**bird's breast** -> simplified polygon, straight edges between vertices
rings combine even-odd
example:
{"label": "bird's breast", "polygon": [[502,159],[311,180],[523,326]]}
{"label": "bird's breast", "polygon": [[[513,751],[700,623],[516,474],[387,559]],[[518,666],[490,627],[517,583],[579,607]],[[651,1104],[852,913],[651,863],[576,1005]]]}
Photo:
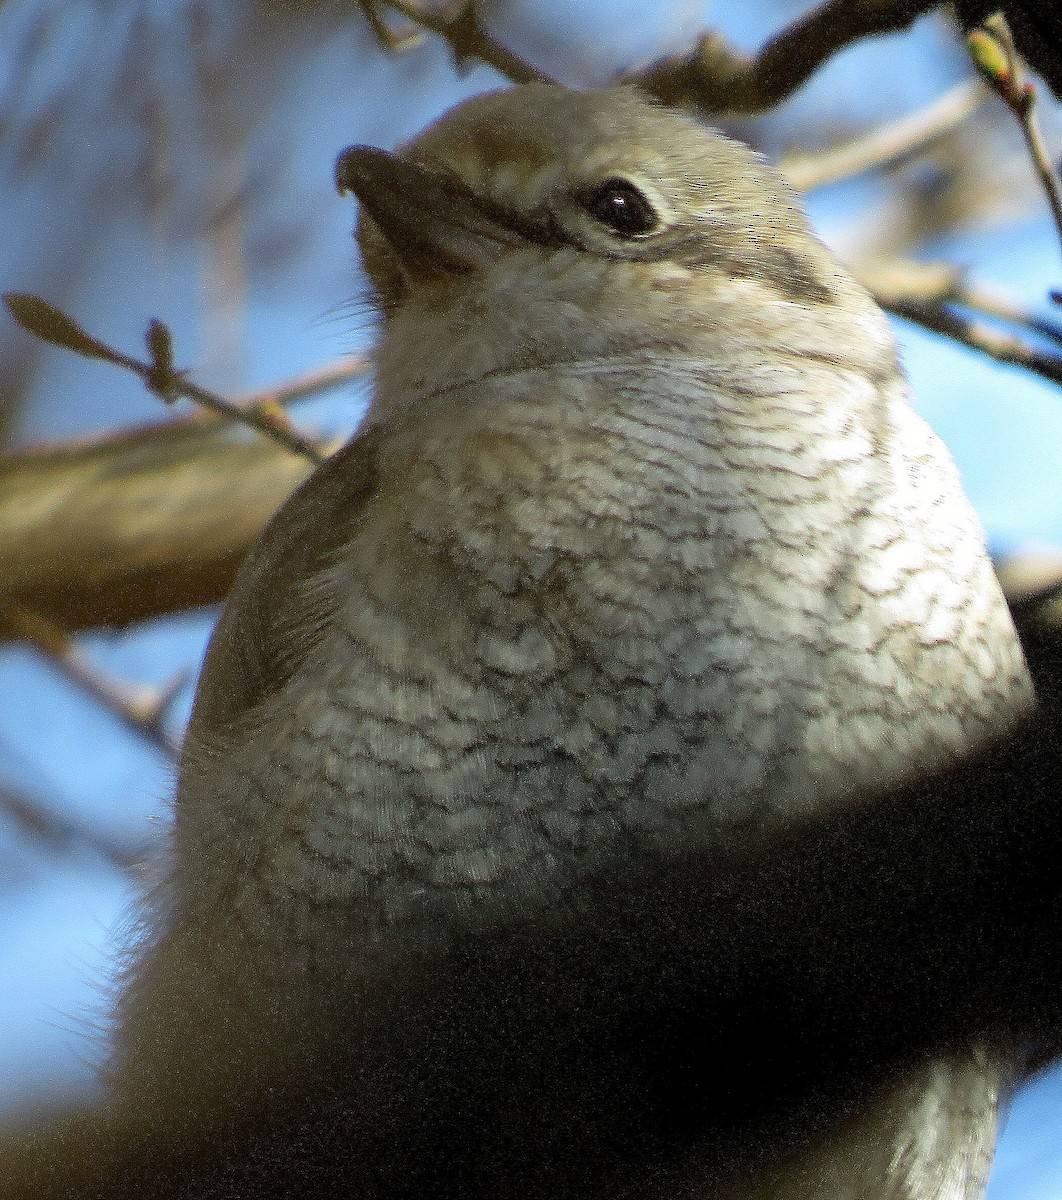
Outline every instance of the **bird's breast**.
{"label": "bird's breast", "polygon": [[383,929],[460,911],[476,922],[555,906],[595,880],[621,887],[629,873],[743,847],[840,804],[862,802],[1002,730],[1020,706],[1025,670],[973,518],[932,435],[896,429],[887,394],[853,418],[855,380],[833,379],[840,413],[817,393],[750,394],[692,382],[663,388],[658,372],[622,375],[589,371],[552,377],[549,405],[542,403],[542,379],[507,380],[486,421],[482,395],[384,452],[386,485],[368,506],[356,540],[328,571],[338,610],[330,634],[266,714],[263,729],[233,761],[254,763],[244,787],[266,793],[261,838],[274,844],[257,857],[249,894],[301,895],[310,906],[355,904]]}

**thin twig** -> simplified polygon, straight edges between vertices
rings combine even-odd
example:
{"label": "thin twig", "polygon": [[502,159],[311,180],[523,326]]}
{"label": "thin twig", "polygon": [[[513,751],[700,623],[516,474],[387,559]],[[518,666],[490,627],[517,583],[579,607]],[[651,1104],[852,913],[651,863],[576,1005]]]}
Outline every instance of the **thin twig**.
{"label": "thin twig", "polygon": [[151,359],[146,363],[125,354],[90,334],[65,313],[35,296],[9,292],[4,299],[15,320],[25,329],[46,341],[87,357],[103,360],[137,374],[151,392],[168,404],[180,398],[189,398],[219,416],[244,424],[317,465],[327,457],[327,449],[320,441],[298,431],[281,408],[264,403],[240,407],[223,397],[190,381],[185,372],[175,369],[173,358],[173,339],[169,330],[161,321],[153,320],[149,323],[145,339]]}
{"label": "thin twig", "polygon": [[785,155],[779,166],[796,190],[809,191],[867,171],[881,170],[921,153],[952,131],[975,111],[989,94],[980,81],[967,81],[960,84],[921,110],[885,124],[860,137],[820,153],[804,153]]}
{"label": "thin twig", "polygon": [[980,285],[965,283],[956,297],[963,305],[1005,322],[1021,327],[1047,338],[1062,347],[1062,326],[1030,311],[1009,295]]}
{"label": "thin twig", "polygon": [[290,404],[327,391],[368,372],[372,365],[371,357],[366,354],[354,354],[314,369],[294,379],[266,388],[257,390],[231,400],[232,406],[239,411],[267,408],[284,408]]}
{"label": "thin twig", "polygon": [[[222,428],[238,422],[238,418],[205,410],[197,406],[187,414],[154,422],[144,422],[128,428],[83,434],[38,444],[35,449],[47,452],[84,451],[94,446],[119,450],[124,442],[141,442],[146,436],[155,438],[160,453],[167,438],[179,439],[184,431],[194,428]],[[327,392],[368,372],[372,366],[371,356],[358,354],[350,356],[311,370],[293,379],[233,398],[230,403],[236,409],[275,405],[282,408]],[[0,449],[0,475],[10,455]],[[326,453],[331,453],[334,448],[330,443],[325,445]]]}
{"label": "thin twig", "polygon": [[176,395],[190,399],[210,411],[229,420],[244,424],[295,453],[303,456],[316,465],[323,463],[327,457],[327,450],[322,442],[298,430],[285,419],[281,420],[282,410],[271,410],[261,405],[241,409],[225,398],[185,379],[176,384],[173,389]]}
{"label": "thin twig", "polygon": [[22,831],[52,851],[68,855],[71,851],[87,848],[111,866],[123,871],[128,871],[142,863],[147,853],[108,837],[87,825],[76,823],[64,814],[57,813],[51,807],[4,782],[0,786],[0,811]]}
{"label": "thin twig", "polygon": [[388,26],[379,13],[378,0],[356,0],[357,4],[369,25],[378,45],[388,53],[405,51],[418,44],[423,38],[423,33],[413,24],[402,30],[395,30]]}
{"label": "thin twig", "polygon": [[1024,336],[1040,336],[1062,346],[1062,326],[1031,311],[1006,293],[968,281],[963,268],[953,263],[907,259],[889,259],[859,263],[854,269],[857,276],[884,308],[894,302],[902,304],[913,301],[936,303],[948,302],[1013,327]]}
{"label": "thin twig", "polygon": [[60,628],[38,614],[13,603],[6,606],[2,615],[4,623],[23,640],[33,646],[59,669],[63,675],[96,700],[134,732],[148,741],[172,761],[179,757],[179,742],[165,729],[164,718],[176,695],[187,681],[183,674],[161,689],[130,685],[109,675],[94,664],[81,652],[75,641]]}
{"label": "thin twig", "polygon": [[974,63],[1017,120],[1035,169],[1047,198],[1059,237],[1062,243],[1062,189],[1043,138],[1036,115],[1037,94],[1035,85],[1027,80],[1008,24],[1002,12],[997,12],[988,18],[981,26],[970,33],[967,40]]}
{"label": "thin twig", "polygon": [[1011,333],[1001,331],[964,313],[954,305],[936,300],[909,299],[894,294],[875,297],[886,310],[932,331],[946,336],[1001,362],[1022,367],[1056,384],[1062,384],[1062,356],[1034,346],[1026,339]]}
{"label": "thin twig", "polygon": [[192,400],[207,410],[247,426],[318,465],[328,456],[323,443],[298,430],[283,409],[278,406],[255,402],[249,405],[238,406],[226,398],[189,380],[185,372],[177,371],[173,364],[172,339],[167,328],[160,321],[154,320],[149,324],[146,342],[153,359],[150,364],[142,364],[123,355],[124,365],[140,374],[149,390],[168,404],[181,397]]}
{"label": "thin twig", "polygon": [[1021,127],[1036,169],[1049,202],[1057,231],[1062,242],[1062,195],[1057,174],[1054,169],[1038,123],[1034,115],[1033,93],[1029,92],[1030,100],[1025,107],[1025,114],[1021,120]]}
{"label": "thin twig", "polygon": [[[689,54],[664,58],[644,70],[626,73],[620,81],[635,85],[668,105],[713,115],[721,113],[753,113],[772,108],[797,90],[829,57],[849,44],[870,36],[901,30],[933,6],[936,0],[827,0],[771,39],[759,53],[751,58],[730,46],[718,32],[706,32]],[[416,24],[446,39],[459,65],[473,58],[484,62],[515,83],[550,81],[550,77],[499,43],[484,28],[478,18],[476,0],[460,0],[453,6],[440,6],[421,0],[367,0],[368,5],[383,3]]]}
{"label": "thin twig", "polygon": [[437,34],[449,44],[458,66],[462,66],[470,60],[481,60],[515,83],[552,82],[551,78],[502,45],[487,32],[479,20],[476,0],[458,0],[457,4],[441,5],[426,3],[421,0],[380,0],[390,8],[398,12],[417,25]]}

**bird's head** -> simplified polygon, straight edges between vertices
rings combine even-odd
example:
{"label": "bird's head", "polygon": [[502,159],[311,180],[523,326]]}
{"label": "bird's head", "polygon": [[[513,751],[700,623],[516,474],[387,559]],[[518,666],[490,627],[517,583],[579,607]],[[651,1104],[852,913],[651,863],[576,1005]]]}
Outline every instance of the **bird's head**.
{"label": "bird's head", "polygon": [[[783,338],[791,349],[850,346],[864,368],[867,352],[892,357],[892,347],[880,315],[816,239],[780,175],[749,149],[625,88],[580,93],[541,83],[476,97],[451,111],[397,153],[352,145],[337,159],[337,184],[362,202],[359,241],[385,327],[415,320],[418,340],[432,343],[432,362],[444,372],[445,345],[456,336],[465,344],[461,375],[469,376],[567,359],[689,352],[712,359]],[[466,332],[481,329],[480,362],[469,361]],[[851,337],[853,319],[867,326]]]}

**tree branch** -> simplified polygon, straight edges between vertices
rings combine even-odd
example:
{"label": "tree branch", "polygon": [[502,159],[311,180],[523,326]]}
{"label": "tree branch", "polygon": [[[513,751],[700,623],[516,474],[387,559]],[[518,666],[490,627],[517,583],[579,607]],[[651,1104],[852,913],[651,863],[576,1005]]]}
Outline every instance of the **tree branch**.
{"label": "tree branch", "polygon": [[1062,355],[1038,347],[1023,337],[998,329],[946,302],[894,295],[890,297],[875,297],[885,309],[928,330],[945,336],[1000,362],[1021,367],[1056,384],[1062,384]]}
{"label": "tree branch", "polygon": [[31,611],[11,602],[4,610],[0,619],[22,640],[31,645],[58,669],[61,674],[115,716],[130,730],[147,741],[172,762],[179,758],[179,743],[164,726],[165,715],[177,692],[186,680],[184,672],[167,687],[160,689],[128,684],[107,674],[91,661],[65,631]]}
{"label": "tree branch", "polygon": [[299,431],[281,407],[256,400],[239,405],[195,383],[174,366],[172,336],[166,325],[155,318],[149,323],[145,338],[151,360],[143,362],[123,353],[89,334],[68,315],[36,296],[20,293],[8,293],[3,297],[8,309],[20,327],[45,341],[86,357],[109,362],[139,376],[148,390],[168,405],[181,397],[191,400],[219,417],[244,424],[293,453],[304,457],[314,464],[321,464],[326,456],[325,450],[316,439]]}
{"label": "tree branch", "polygon": [[952,131],[975,111],[988,96],[986,89],[978,81],[967,81],[958,85],[921,110],[880,126],[857,138],[818,153],[788,154],[778,165],[796,190],[809,191],[870,170],[881,170],[921,153]]}
{"label": "tree branch", "polygon": [[145,619],[219,601],[226,595],[241,560],[274,510],[311,469],[309,463],[266,440],[235,441],[211,423],[187,420],[78,444],[32,449],[0,457],[0,636],[17,637],[17,632],[3,625],[2,611],[15,604],[70,632],[100,626],[123,627]]}
{"label": "tree branch", "polygon": [[972,31],[967,38],[971,56],[983,76],[1018,121],[1031,160],[1049,204],[1058,234],[1062,240],[1062,190],[1036,118],[1036,87],[1027,81],[1005,16],[998,12],[988,18],[981,27]]}
{"label": "tree branch", "polygon": [[[459,68],[471,60],[482,61],[515,83],[552,82],[551,78],[502,45],[486,31],[479,19],[475,0],[458,0],[457,4],[443,5],[426,3],[421,0],[381,0],[390,8],[400,13],[413,23],[437,34],[447,42]],[[379,39],[379,33],[374,23],[373,27]],[[377,0],[368,0],[374,7]],[[363,12],[367,4],[362,4]]]}
{"label": "tree branch", "polygon": [[965,285],[961,269],[950,264],[897,261],[856,266],[856,273],[881,307],[891,313],[958,342],[1000,362],[1018,366],[1057,384],[1062,384],[1062,352],[1037,343],[1047,340],[1058,346],[1062,341],[1062,331],[995,295]]}
{"label": "tree branch", "polygon": [[803,85],[831,56],[858,40],[904,29],[934,5],[934,0],[826,0],[769,40],[761,50],[751,58],[731,47],[719,33],[707,31],[688,55],[665,58],[644,71],[629,74],[624,78],[669,106],[683,107],[705,115],[757,113],[775,107]]}
{"label": "tree branch", "polygon": [[[707,115],[752,113],[770,109],[792,94],[834,53],[863,38],[901,30],[935,5],[936,0],[827,0],[772,38],[759,53],[751,58],[732,48],[718,32],[705,32],[689,54],[664,58],[643,71],[629,72],[619,81],[635,85],[667,105],[682,107]],[[418,0],[358,0],[381,44],[389,44],[389,35],[381,35],[382,23],[371,16],[381,3],[448,41],[459,66],[474,58],[484,62],[515,83],[550,81],[550,77],[502,45],[486,31],[479,19],[476,0],[459,0],[455,6],[440,5]]]}
{"label": "tree branch", "polygon": [[18,789],[5,781],[0,786],[0,813],[14,824],[21,833],[28,836],[51,852],[66,857],[86,849],[120,872],[132,870],[155,852],[154,845],[135,846],[112,839],[86,824],[74,822],[67,816],[56,811],[49,804]]}

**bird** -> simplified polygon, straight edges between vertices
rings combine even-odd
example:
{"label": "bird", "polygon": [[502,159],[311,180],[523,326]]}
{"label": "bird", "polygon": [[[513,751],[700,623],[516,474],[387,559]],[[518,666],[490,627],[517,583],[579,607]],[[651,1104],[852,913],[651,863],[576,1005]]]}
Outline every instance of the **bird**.
{"label": "bird", "polygon": [[976,1200],[982,1193],[1018,1051],[958,1006],[968,942],[963,794],[934,783],[979,760],[1026,719],[1034,703],[1028,671],[978,523],[946,448],[913,409],[886,316],[814,233],[782,176],[749,148],[623,86],[582,92],[536,82],[470,98],[395,152],[354,145],[338,156],[336,184],[360,203],[358,237],[377,323],[373,396],[361,429],[282,506],[243,565],[210,644],[183,749],[170,843],[126,971],[108,1080],[111,1098],[77,1194],[121,1195],[362,1197],[366,1200],[639,1197],[651,1200]]}

